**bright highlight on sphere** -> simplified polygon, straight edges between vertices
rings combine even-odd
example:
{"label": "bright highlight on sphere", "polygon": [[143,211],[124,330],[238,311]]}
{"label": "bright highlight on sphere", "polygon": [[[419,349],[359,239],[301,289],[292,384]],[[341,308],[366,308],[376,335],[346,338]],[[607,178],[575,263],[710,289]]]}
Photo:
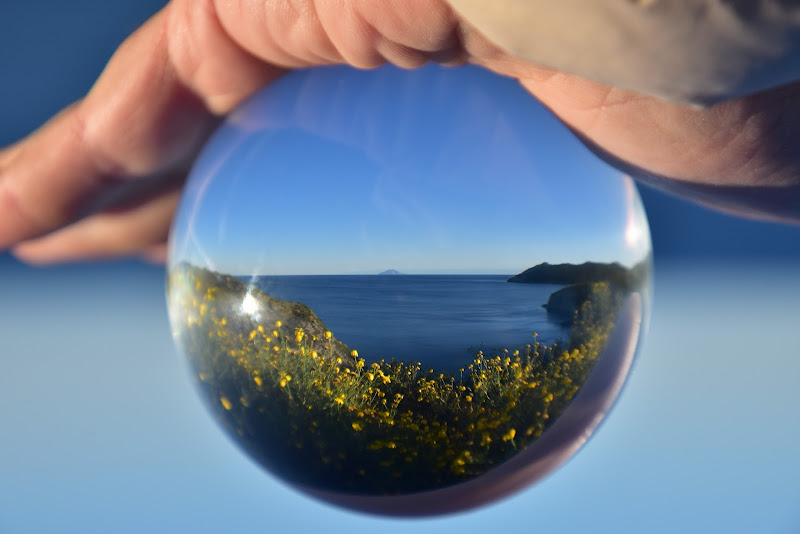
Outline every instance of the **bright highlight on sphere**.
{"label": "bright highlight on sphere", "polygon": [[517,491],[555,469],[583,445],[615,400],[630,368],[647,311],[651,252],[647,222],[633,183],[595,158],[567,130],[515,82],[474,67],[445,68],[431,65],[414,71],[385,67],[370,72],[337,67],[291,72],[233,111],[211,140],[193,169],[172,227],[167,296],[176,344],[187,359],[201,397],[224,430],[263,468],[302,492],[341,506],[378,514],[431,515],[473,508]]}

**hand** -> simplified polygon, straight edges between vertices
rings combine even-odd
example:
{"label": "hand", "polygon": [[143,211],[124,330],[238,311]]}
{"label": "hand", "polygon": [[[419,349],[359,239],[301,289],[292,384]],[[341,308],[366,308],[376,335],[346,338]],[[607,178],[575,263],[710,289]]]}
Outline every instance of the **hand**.
{"label": "hand", "polygon": [[493,45],[441,0],[360,0],[272,2],[174,0],[123,43],[89,94],[25,139],[0,152],[0,249],[10,247],[23,260],[40,263],[132,255],[162,259],[170,221],[188,165],[219,119],[250,94],[292,68],[344,62],[362,68],[375,67],[387,61],[409,68],[431,61],[452,64],[469,61],[514,78],[551,109],[597,154],[636,178],[718,208],[738,214],[783,221],[800,221],[800,155],[793,132],[800,120],[800,82],[703,109],[674,104],[537,66],[513,57]]}

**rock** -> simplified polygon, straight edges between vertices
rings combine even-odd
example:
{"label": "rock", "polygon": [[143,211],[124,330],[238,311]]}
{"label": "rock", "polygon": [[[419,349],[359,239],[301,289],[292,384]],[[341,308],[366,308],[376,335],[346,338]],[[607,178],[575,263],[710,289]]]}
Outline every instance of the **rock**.
{"label": "rock", "polygon": [[530,268],[508,279],[507,282],[518,283],[534,283],[568,285],[595,282],[608,282],[619,288],[626,289],[640,288],[648,280],[652,262],[650,255],[629,269],[617,263],[605,263],[587,262],[578,265],[572,264],[550,264],[545,262]]}
{"label": "rock", "polygon": [[547,310],[548,317],[551,321],[559,323],[563,325],[570,325],[574,320],[576,311],[584,301],[588,299],[591,293],[592,283],[582,283],[564,287],[551,294],[547,303],[542,306]]}
{"label": "rock", "polygon": [[573,284],[579,284],[591,282],[605,281],[621,285],[627,285],[629,281],[629,270],[617,263],[608,264],[591,262],[586,262],[580,265],[570,264],[555,264],[543,263],[528,269],[508,279],[508,282],[519,283]]}

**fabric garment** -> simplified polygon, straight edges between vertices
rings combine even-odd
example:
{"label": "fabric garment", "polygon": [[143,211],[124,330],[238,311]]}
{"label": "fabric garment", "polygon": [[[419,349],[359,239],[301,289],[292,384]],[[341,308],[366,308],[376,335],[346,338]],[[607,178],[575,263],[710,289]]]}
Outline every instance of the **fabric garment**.
{"label": "fabric garment", "polygon": [[542,65],[604,83],[680,102],[705,105],[759,91],[800,79],[800,2],[793,0],[449,0],[453,8],[493,42],[515,55]]}

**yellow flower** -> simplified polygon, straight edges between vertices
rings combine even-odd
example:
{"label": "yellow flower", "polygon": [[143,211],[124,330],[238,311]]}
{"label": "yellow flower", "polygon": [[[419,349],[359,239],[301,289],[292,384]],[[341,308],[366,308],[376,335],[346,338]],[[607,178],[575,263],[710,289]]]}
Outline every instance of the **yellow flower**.
{"label": "yellow flower", "polygon": [[351,352],[351,356],[355,358],[359,357],[358,356],[358,354],[357,350],[352,350]]}
{"label": "yellow flower", "polygon": [[352,427],[355,431],[359,431],[363,430],[363,428],[362,424],[358,422],[354,422],[353,424],[352,422]]}
{"label": "yellow flower", "polygon": [[261,386],[263,383],[262,379],[258,376],[257,376],[253,379],[256,384],[256,385]]}
{"label": "yellow flower", "polygon": [[503,441],[508,441],[512,440],[515,436],[516,432],[514,428],[512,428],[502,436]]}
{"label": "yellow flower", "polygon": [[262,325],[260,325],[257,327],[257,331],[261,333],[265,332],[264,331],[264,329]]}
{"label": "yellow flower", "polygon": [[275,326],[278,328],[280,328],[282,326],[282,322],[279,320],[275,322]]}
{"label": "yellow flower", "polygon": [[295,331],[295,338],[298,343],[302,341],[305,335],[304,330],[301,328],[296,328]]}
{"label": "yellow flower", "polygon": [[222,406],[223,406],[225,410],[231,410],[232,406],[232,404],[230,400],[226,397],[225,396],[221,396],[220,398],[220,402]]}
{"label": "yellow flower", "polygon": [[369,380],[372,381],[374,380],[374,376],[373,373],[369,372],[367,372],[366,375]]}
{"label": "yellow flower", "polygon": [[278,335],[279,335],[277,331],[273,330],[272,334],[274,337],[278,337]]}
{"label": "yellow flower", "polygon": [[324,334],[325,339],[331,339],[332,334],[331,331],[326,331]]}

